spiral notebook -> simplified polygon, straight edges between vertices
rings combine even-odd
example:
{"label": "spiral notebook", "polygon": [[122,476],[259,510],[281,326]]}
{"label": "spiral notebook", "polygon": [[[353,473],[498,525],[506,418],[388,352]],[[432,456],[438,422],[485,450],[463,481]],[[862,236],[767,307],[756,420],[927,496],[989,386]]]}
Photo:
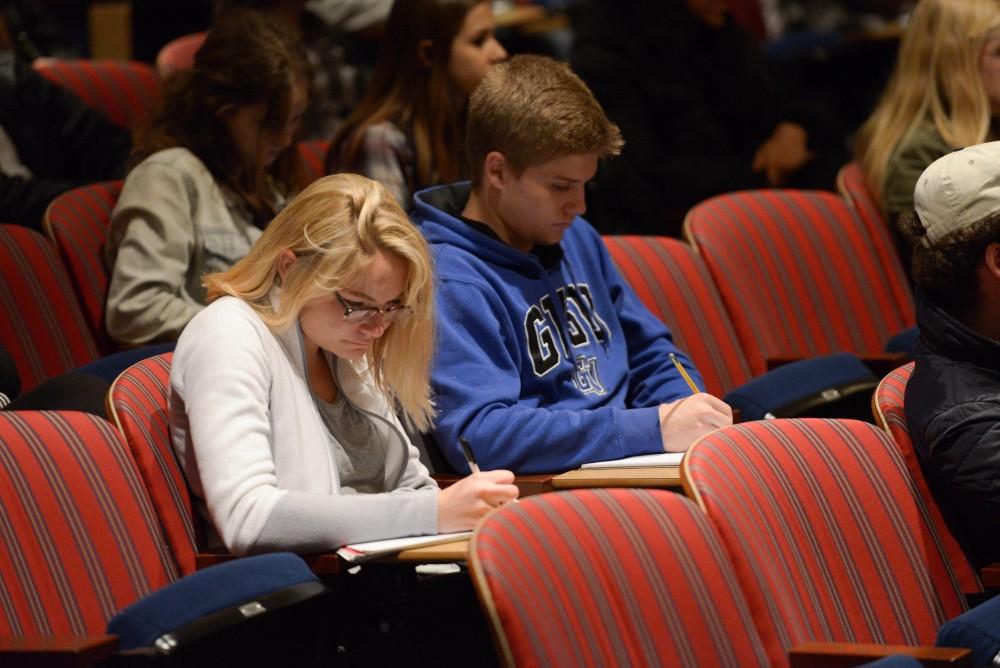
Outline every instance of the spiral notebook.
{"label": "spiral notebook", "polygon": [[664,453],[641,455],[620,459],[586,463],[581,466],[582,469],[621,468],[654,467],[675,467],[679,466],[683,457],[684,453]]}
{"label": "spiral notebook", "polygon": [[421,536],[407,537],[357,543],[343,546],[336,551],[338,555],[347,562],[357,563],[410,549],[435,545],[467,539],[472,536],[472,531],[459,532]]}

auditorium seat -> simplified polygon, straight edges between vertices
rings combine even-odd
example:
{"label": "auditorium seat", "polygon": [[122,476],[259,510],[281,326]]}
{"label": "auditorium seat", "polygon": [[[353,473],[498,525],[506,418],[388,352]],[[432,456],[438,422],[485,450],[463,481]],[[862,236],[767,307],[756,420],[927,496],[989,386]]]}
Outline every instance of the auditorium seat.
{"label": "auditorium seat", "polygon": [[159,82],[155,71],[149,64],[134,61],[40,58],[33,61],[33,68],[41,75],[53,83],[72,92],[90,107],[98,111],[114,124],[125,129],[130,129],[139,121],[149,116],[157,97]]}

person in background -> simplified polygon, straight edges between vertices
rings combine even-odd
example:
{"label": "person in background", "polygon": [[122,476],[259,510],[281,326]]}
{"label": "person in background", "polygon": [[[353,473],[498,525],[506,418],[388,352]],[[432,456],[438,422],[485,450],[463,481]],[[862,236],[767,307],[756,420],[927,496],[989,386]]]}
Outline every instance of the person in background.
{"label": "person in background", "polygon": [[190,70],[175,72],[167,81],[150,126],[138,135],[133,159],[137,163],[128,176],[112,216],[106,247],[111,273],[105,320],[109,334],[121,344],[136,345],[154,341],[175,340],[189,320],[203,308],[204,294],[201,278],[204,273],[224,270],[246,254],[263,229],[305,179],[293,141],[308,100],[309,70],[300,48],[290,34],[252,11],[226,16],[211,29]]}
{"label": "person in background", "polygon": [[414,218],[433,247],[438,282],[439,344],[432,377],[439,414],[433,437],[455,470],[467,470],[460,445],[464,438],[481,465],[529,473],[565,471],[589,462],[657,452],[686,450],[700,435],[733,422],[730,407],[714,396],[692,390],[670,358],[672,354],[691,371],[692,385],[702,380],[688,358],[675,347],[668,329],[646,309],[616,270],[598,233],[584,220],[586,183],[595,176],[600,158],[617,154],[623,139],[585,85],[563,64],[539,56],[516,56],[488,72],[470,100],[466,147],[472,181],[429,189],[416,194]]}
{"label": "person in background", "polygon": [[359,102],[361,89],[360,76],[353,36],[329,24],[317,15],[308,0],[216,0],[215,15],[221,17],[235,10],[248,9],[263,12],[272,20],[284,22],[301,43],[312,70],[311,92],[309,102],[301,121],[300,139],[329,139]]}
{"label": "person in background", "polygon": [[907,384],[904,405],[909,432],[930,487],[953,532],[972,562],[979,567],[1000,560],[1000,142],[990,142],[947,154],[933,162],[919,177],[914,194],[915,211],[903,213],[899,222],[912,243],[913,278],[917,288],[917,322],[920,333],[913,373]]}
{"label": "person in background", "polygon": [[870,189],[890,221],[894,222],[902,212],[913,209],[914,188],[921,172],[936,159],[958,148],[981,143],[996,136],[995,119],[1000,112],[1000,3],[995,0],[919,0],[912,13],[901,42],[895,70],[878,105],[858,133],[856,151]]}
{"label": "person in background", "polygon": [[20,224],[41,232],[45,210],[54,198],[72,188],[98,181],[121,178],[132,144],[128,132],[117,127],[70,92],[55,85],[36,73],[23,59],[8,22],[7,7],[0,11],[0,222]]}
{"label": "person in background", "polygon": [[362,101],[334,138],[327,157],[327,172],[348,171],[364,174],[385,184],[401,204],[408,210],[414,191],[431,185],[456,180],[462,176],[461,144],[467,98],[491,66],[508,56],[494,35],[494,21],[490,3],[479,0],[396,0],[390,13],[374,73]]}
{"label": "person in background", "polygon": [[602,163],[590,193],[590,219],[601,233],[629,233],[679,236],[686,209],[709,197],[735,190],[767,187],[834,188],[837,169],[850,158],[836,122],[821,105],[785,99],[753,37],[733,22],[728,13],[726,0],[637,0],[625,4],[609,0],[585,0],[578,15],[571,65],[592,90],[612,122],[620,127],[626,144],[619,159]]}

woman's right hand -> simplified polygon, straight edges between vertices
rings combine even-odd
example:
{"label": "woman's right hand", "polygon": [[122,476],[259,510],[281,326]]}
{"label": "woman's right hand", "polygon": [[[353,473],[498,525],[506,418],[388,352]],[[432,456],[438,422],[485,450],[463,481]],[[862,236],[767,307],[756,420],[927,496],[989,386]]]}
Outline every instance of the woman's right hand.
{"label": "woman's right hand", "polygon": [[517,487],[513,484],[514,474],[506,470],[493,470],[472,474],[441,490],[438,496],[438,533],[447,533],[472,529],[480,517],[501,504],[515,500],[519,492]]}

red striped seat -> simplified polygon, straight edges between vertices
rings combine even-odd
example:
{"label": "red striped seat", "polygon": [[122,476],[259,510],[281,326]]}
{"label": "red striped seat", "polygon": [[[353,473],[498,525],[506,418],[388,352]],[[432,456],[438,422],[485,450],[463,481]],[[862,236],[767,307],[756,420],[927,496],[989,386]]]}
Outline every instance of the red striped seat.
{"label": "red striped seat", "polygon": [[851,162],[844,165],[837,173],[837,187],[839,192],[856,212],[865,225],[887,274],[889,285],[895,296],[898,307],[905,320],[913,321],[914,308],[913,297],[906,271],[902,264],[887,222],[874,198],[868,188],[864,174],[859,163]]}
{"label": "red striped seat", "polygon": [[91,332],[101,352],[108,355],[117,348],[107,334],[104,319],[109,277],[102,253],[111,216],[122,187],[122,180],[116,180],[79,187],[66,192],[56,198],[47,209],[44,222],[46,233],[55,245],[71,279]]}
{"label": "red striped seat", "polygon": [[902,456],[919,493],[924,500],[929,512],[929,521],[936,527],[941,546],[950,559],[963,592],[968,593],[982,592],[982,585],[977,574],[948,528],[930,491],[909,435],[904,408],[905,388],[915,365],[911,362],[896,369],[881,380],[872,398],[873,413],[878,423],[891,437]]}
{"label": "red striped seat", "polygon": [[[784,650],[808,641],[932,645],[940,624],[965,610],[965,602],[946,555],[940,550],[922,500],[895,446],[883,432],[863,422],[813,419],[761,421],[736,425],[709,434],[692,447],[681,466],[685,486],[719,531],[766,647]],[[782,651],[771,654],[773,665],[788,665]]]}
{"label": "red striped seat", "polygon": [[176,568],[162,539],[153,508],[125,445],[109,423],[92,415],[74,412],[0,412],[0,625],[0,638],[31,636],[74,636],[103,634],[107,622],[117,611],[176,578]]}
{"label": "red striped seat", "polygon": [[207,32],[198,32],[182,36],[172,40],[161,48],[156,57],[156,70],[162,79],[176,71],[189,69],[193,66],[196,53],[201,47],[207,36]]}
{"label": "red striped seat", "polygon": [[682,496],[663,491],[610,489],[566,492],[529,497],[494,512],[480,524],[471,542],[470,565],[474,582],[492,625],[503,658],[507,666],[767,666],[767,657],[718,536],[695,506]]}
{"label": "red striped seat", "polygon": [[310,180],[318,179],[326,174],[324,160],[330,144],[330,140],[309,140],[300,142],[297,146],[308,173]]}
{"label": "red striped seat", "polygon": [[193,508],[187,484],[173,450],[169,429],[169,378],[172,353],[166,353],[145,359],[126,369],[112,384],[109,394],[109,412],[129,447],[138,467],[164,530],[167,542],[183,576],[195,572],[196,535],[193,520]]}
{"label": "red striped seat", "polygon": [[38,73],[57,85],[71,91],[90,107],[101,113],[113,123],[121,128],[130,129],[138,120],[146,118],[152,110],[157,95],[159,82],[154,68],[146,63],[134,61],[40,58],[33,62],[33,67]]}
{"label": "red striped seat", "polygon": [[866,229],[843,199],[831,193],[815,191],[771,190],[732,193],[708,199],[690,210],[685,223],[686,234],[707,264],[745,350],[757,350],[766,358],[806,358],[836,352],[848,352],[863,355],[881,355],[888,338],[913,325],[912,313],[900,312],[886,271],[876,253]]}
{"label": "red striped seat", "polygon": [[606,236],[604,241],[619,271],[646,306],[669,327],[679,348],[688,352],[706,382],[707,392],[720,396],[751,379],[755,375],[766,371],[764,359],[753,350],[744,352],[720,297],[702,260],[689,245],[672,238],[644,236]]}
{"label": "red striped seat", "polygon": [[61,263],[49,241],[33,230],[16,225],[0,225],[0,319],[4,324],[0,328],[0,343],[11,353],[21,379],[21,391],[25,392],[44,380],[67,372],[97,359],[98,351]]}

